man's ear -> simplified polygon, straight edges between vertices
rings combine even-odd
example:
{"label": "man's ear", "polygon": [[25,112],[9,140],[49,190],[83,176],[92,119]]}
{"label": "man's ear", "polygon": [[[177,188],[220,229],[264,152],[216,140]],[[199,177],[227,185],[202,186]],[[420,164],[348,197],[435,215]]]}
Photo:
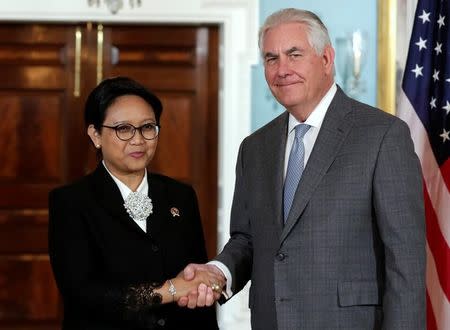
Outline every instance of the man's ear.
{"label": "man's ear", "polygon": [[333,75],[334,73],[334,68],[335,52],[334,48],[330,45],[326,45],[328,46],[325,46],[322,57],[323,63],[327,73]]}
{"label": "man's ear", "polygon": [[93,124],[90,124],[87,129],[87,133],[95,147],[98,149],[101,147],[101,137],[100,133],[96,130]]}

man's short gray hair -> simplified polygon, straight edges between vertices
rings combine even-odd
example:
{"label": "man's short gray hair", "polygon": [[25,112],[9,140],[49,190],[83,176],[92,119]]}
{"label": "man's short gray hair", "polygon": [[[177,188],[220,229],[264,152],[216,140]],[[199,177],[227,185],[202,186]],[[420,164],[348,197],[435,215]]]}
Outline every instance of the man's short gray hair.
{"label": "man's short gray hair", "polygon": [[259,31],[259,39],[258,43],[260,51],[262,55],[262,44],[266,32],[271,28],[281,24],[296,22],[304,24],[307,26],[307,36],[309,44],[315,51],[319,55],[323,54],[325,46],[331,45],[331,43],[327,28],[325,26],[318,16],[312,12],[293,8],[287,8],[278,11],[268,16]]}

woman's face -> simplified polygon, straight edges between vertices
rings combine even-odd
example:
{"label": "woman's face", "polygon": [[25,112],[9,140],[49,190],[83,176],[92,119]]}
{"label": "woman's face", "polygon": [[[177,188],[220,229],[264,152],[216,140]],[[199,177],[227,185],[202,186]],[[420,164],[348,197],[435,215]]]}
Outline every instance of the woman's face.
{"label": "woman's face", "polygon": [[[132,174],[143,174],[144,170],[153,158],[156,150],[158,139],[148,140],[144,139],[138,129],[130,140],[123,141],[118,138],[114,129],[103,127],[101,132],[95,130],[94,126],[90,125],[88,129],[88,133],[96,147],[100,146],[103,158],[107,167],[115,176],[120,177]],[[119,97],[108,107],[103,125],[110,126],[117,126],[123,124],[130,124],[137,127],[150,123],[156,124],[155,114],[151,106],[145,100],[138,96],[134,95],[124,95]]]}

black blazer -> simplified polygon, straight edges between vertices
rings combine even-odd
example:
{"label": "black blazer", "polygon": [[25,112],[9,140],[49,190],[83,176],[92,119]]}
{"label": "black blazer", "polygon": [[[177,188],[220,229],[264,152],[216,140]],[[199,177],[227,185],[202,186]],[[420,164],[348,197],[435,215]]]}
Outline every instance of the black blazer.
{"label": "black blazer", "polygon": [[[124,202],[117,186],[101,163],[93,173],[70,185],[56,189],[49,194],[49,255],[55,278],[64,301],[64,314],[63,329],[218,329],[214,307],[194,310],[179,307],[175,304],[155,305],[144,308],[137,307],[130,303],[130,288],[146,283],[162,283],[169,278],[175,277],[189,262],[204,263],[207,259],[197,200],[194,190],[189,186],[164,176],[148,173],[149,195],[153,203],[153,213],[147,218],[147,234],[127,214],[123,206]],[[170,210],[173,206],[179,210],[179,216],[173,216]]]}

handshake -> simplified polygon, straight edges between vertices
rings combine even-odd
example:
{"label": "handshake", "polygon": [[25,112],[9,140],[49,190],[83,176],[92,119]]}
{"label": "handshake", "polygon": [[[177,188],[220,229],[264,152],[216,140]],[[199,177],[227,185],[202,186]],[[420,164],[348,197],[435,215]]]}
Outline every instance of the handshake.
{"label": "handshake", "polygon": [[192,309],[198,307],[210,306],[213,304],[219,299],[226,284],[226,280],[224,275],[220,269],[214,265],[210,264],[190,264],[171,281],[168,281],[170,285],[168,289],[172,296],[174,302],[175,300],[180,307],[187,307]]}

